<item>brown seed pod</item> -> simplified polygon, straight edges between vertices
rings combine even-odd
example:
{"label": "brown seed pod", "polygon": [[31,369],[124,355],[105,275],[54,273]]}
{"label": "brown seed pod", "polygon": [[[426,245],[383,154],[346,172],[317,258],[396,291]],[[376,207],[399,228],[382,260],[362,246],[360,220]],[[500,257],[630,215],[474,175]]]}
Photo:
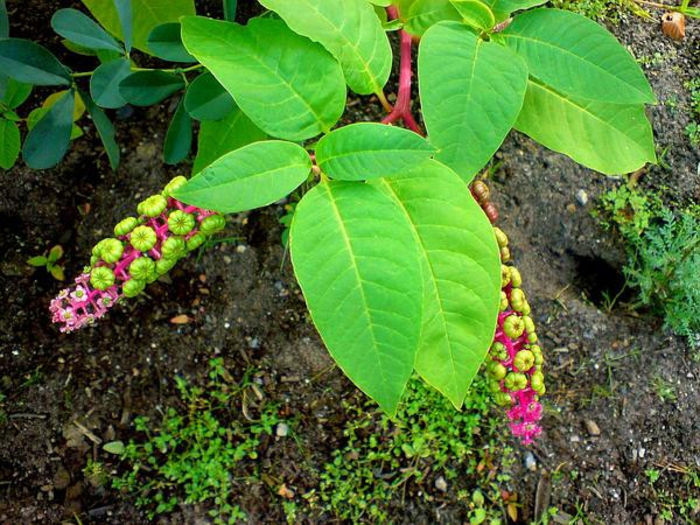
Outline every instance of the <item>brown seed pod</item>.
{"label": "brown seed pod", "polygon": [[685,16],[679,12],[666,12],[662,17],[662,30],[663,34],[675,40],[679,41],[683,39],[685,35]]}
{"label": "brown seed pod", "polygon": [[472,184],[471,189],[472,193],[481,206],[483,206],[490,201],[490,191],[487,185],[483,181],[477,180]]}

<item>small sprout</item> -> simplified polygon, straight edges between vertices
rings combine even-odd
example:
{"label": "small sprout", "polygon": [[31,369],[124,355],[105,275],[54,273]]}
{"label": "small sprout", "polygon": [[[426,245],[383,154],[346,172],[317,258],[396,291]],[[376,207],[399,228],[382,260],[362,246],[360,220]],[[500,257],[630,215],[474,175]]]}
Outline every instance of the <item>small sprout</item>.
{"label": "small sprout", "polygon": [[139,226],[132,231],[129,239],[132,247],[141,252],[146,252],[154,247],[158,239],[156,233],[151,227],[145,226]]}
{"label": "small sprout", "polygon": [[95,289],[103,291],[110,287],[114,285],[115,281],[115,275],[113,271],[109,268],[103,266],[95,268],[91,271],[90,282]]}
{"label": "small sprout", "polygon": [[159,216],[167,207],[167,199],[161,195],[152,195],[137,205],[137,210],[140,215],[144,215],[151,218]]}
{"label": "small sprout", "polygon": [[65,278],[62,264],[58,264],[59,259],[63,256],[63,248],[59,245],[54,245],[46,255],[35,256],[30,258],[26,261],[28,265],[35,267],[44,267],[56,280],[63,281]]}
{"label": "small sprout", "polygon": [[115,236],[119,237],[124,236],[130,233],[139,223],[137,219],[133,217],[127,217],[118,223],[114,228],[114,232]]}
{"label": "small sprout", "polygon": [[170,215],[168,219],[168,226],[170,231],[176,235],[187,235],[195,226],[196,222],[194,216],[181,210],[175,210]]}

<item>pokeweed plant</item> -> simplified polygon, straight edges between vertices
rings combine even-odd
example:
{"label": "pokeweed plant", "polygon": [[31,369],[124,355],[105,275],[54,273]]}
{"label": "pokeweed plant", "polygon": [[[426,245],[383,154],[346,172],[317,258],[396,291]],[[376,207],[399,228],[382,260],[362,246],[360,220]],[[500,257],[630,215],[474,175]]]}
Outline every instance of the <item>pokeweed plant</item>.
{"label": "pokeweed plant", "polygon": [[[0,64],[23,64],[14,80],[29,81],[26,71],[39,72],[74,91],[81,76],[91,76],[91,87],[105,70],[113,70],[109,85],[118,96],[110,105],[156,103],[187,88],[172,121],[202,117],[192,179],[173,181],[163,193],[140,204],[138,214],[110,240],[100,242],[78,284],[90,298],[107,298],[109,307],[124,296],[134,295],[186,253],[193,231],[209,220],[223,227],[222,215],[264,206],[284,198],[304,184],[309,187],[295,207],[289,237],[292,263],[312,318],[328,350],[349,379],[393,415],[413,370],[460,408],[471,381],[486,358],[498,401],[508,407],[514,431],[527,442],[538,432],[539,396],[543,393],[541,352],[517,271],[508,266],[507,236],[490,225],[497,215],[482,186],[468,187],[513,128],[590,168],[608,174],[634,171],[655,158],[652,130],[643,108],[656,100],[638,64],[608,31],[582,16],[556,9],[536,8],[543,0],[259,0],[269,11],[242,24],[195,15],[192,1],[152,2],[170,14],[182,7],[177,19],[138,35],[127,22],[143,14],[135,2],[85,0],[85,4],[116,40],[157,51],[160,43],[197,64],[173,71],[137,71],[126,54],[104,63],[94,71],[70,74],[52,60],[25,52],[30,43],[11,39],[0,42]],[[357,95],[375,95],[389,113],[382,123],[365,122],[336,127],[346,107],[348,86]],[[53,303],[54,318],[68,331],[77,327],[74,313],[87,314],[68,290]],[[400,60],[396,103],[391,105],[383,93],[392,69],[392,49],[387,32],[399,31]],[[413,51],[417,44],[418,89],[425,133],[412,111]],[[64,35],[86,46],[83,30]],[[89,110],[102,101],[92,90],[94,102],[81,94]],[[143,268],[125,264],[125,257],[143,261]],[[407,129],[391,125],[402,121]]]}

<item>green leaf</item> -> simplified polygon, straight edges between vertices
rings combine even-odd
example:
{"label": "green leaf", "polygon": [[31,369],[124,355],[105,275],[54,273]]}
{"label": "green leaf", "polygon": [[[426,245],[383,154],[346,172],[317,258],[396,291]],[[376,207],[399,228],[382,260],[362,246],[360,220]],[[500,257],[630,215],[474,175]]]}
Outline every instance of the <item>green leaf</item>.
{"label": "green leaf", "polygon": [[147,44],[151,52],[159,58],[170,61],[177,62],[195,62],[196,60],[187,51],[182,43],[181,36],[181,27],[179,22],[171,22],[156,26],[149,35],[147,40]]}
{"label": "green leaf", "polygon": [[56,265],[52,265],[50,262],[47,266],[47,268],[52,276],[57,280],[61,281],[65,280],[64,270],[62,266]]}
{"label": "green leaf", "polygon": [[56,262],[63,256],[64,252],[63,248],[59,245],[54,245],[50,250],[48,256],[48,262],[54,263]]}
{"label": "green leaf", "polygon": [[1,73],[0,74],[0,102],[11,109],[17,108],[19,106],[28,98],[32,90],[32,85],[20,82]]}
{"label": "green leaf", "polygon": [[5,40],[0,40],[0,69],[4,74],[21,82],[37,85],[70,85],[72,79],[69,71],[57,60],[55,56],[43,47],[29,40],[10,38]]}
{"label": "green leaf", "polygon": [[322,44],[341,64],[347,83],[352,90],[359,94],[379,93],[387,81],[391,71],[392,61],[392,53],[388,38],[371,5],[365,0],[299,0],[292,2],[285,0],[260,0],[261,4],[279,14],[292,30]]}
{"label": "green leaf", "polygon": [[234,108],[224,119],[216,121],[202,121],[200,126],[198,140],[198,149],[192,171],[193,175],[199,172],[204,168],[223,155],[246,145],[266,139],[267,135],[261,130],[238,108]]}
{"label": "green leaf", "polygon": [[[147,43],[148,36],[154,27],[167,22],[177,22],[181,16],[191,15],[195,14],[194,0],[131,0],[133,46],[145,52],[150,52]],[[128,7],[118,0],[82,0],[93,15],[109,32],[124,40],[121,20],[128,20]],[[119,4],[119,12],[115,3]]]}
{"label": "green leaf", "polygon": [[121,33],[124,44],[127,52],[130,52],[133,44],[133,17],[131,0],[113,0]]}
{"label": "green leaf", "polygon": [[217,80],[212,74],[207,72],[199,76],[189,85],[184,99],[185,107],[189,114],[194,118],[198,120],[219,120],[227,116],[236,106],[231,96]]}
{"label": "green leaf", "polygon": [[65,154],[69,145],[73,120],[73,113],[75,100],[73,91],[69,90],[64,93],[47,111],[28,134],[25,140],[22,152],[23,159],[31,169],[45,169],[55,166]]}
{"label": "green leaf", "polygon": [[442,22],[430,28],[421,41],[418,60],[419,74],[419,86],[423,115],[430,142],[439,148],[436,158],[451,167],[467,182],[485,165],[500,145],[515,122],[522,105],[527,83],[527,68],[520,58],[503,46],[481,40],[466,26],[453,22]]}
{"label": "green leaf", "polygon": [[491,224],[471,195],[467,185],[450,169],[435,161],[430,161],[403,175],[380,180],[377,185],[394,198],[407,218],[416,238],[421,259],[424,288],[423,319],[420,344],[414,368],[428,383],[446,396],[457,408],[461,407],[471,381],[478,371],[493,340],[500,298],[501,280],[500,255]]}
{"label": "green leaf", "polygon": [[406,218],[393,199],[372,185],[354,182],[331,181],[321,183],[305,194],[296,209],[290,232],[291,256],[295,272],[314,323],[329,351],[345,374],[388,413],[393,414],[412,371],[417,350],[421,322],[422,284],[421,267],[416,241]]}
{"label": "green leaf", "polygon": [[495,25],[495,19],[494,14],[488,6],[480,0],[449,0],[462,17],[464,22],[472,26],[486,31]]}
{"label": "green leaf", "polygon": [[406,129],[377,123],[357,123],[337,129],[323,137],[316,146],[316,160],[321,170],[334,179],[343,180],[361,180],[377,178],[402,172],[430,158],[436,150],[419,135]]}
{"label": "green leaf", "polygon": [[517,16],[501,34],[507,45],[526,60],[530,75],[561,93],[579,98],[622,104],[655,103],[656,99],[640,67],[629,52],[605,29],[582,15],[554,9],[537,9]]}
{"label": "green leaf", "polygon": [[232,213],[264,206],[272,203],[286,196],[306,180],[311,169],[311,159],[304,149],[293,143],[281,141],[265,141],[251,144],[226,154],[206,167],[175,192],[174,196],[185,203],[225,213]]}
{"label": "green leaf", "polygon": [[20,150],[20,131],[15,123],[5,119],[0,119],[0,168],[8,170],[14,165],[18,157]]}
{"label": "green leaf", "polygon": [[580,100],[565,96],[548,87],[529,81],[523,109],[514,127],[552,150],[566,154],[578,163],[606,174],[617,174],[635,171],[647,163],[656,161],[652,130],[642,105],[619,105],[587,100]]}
{"label": "green leaf", "polygon": [[421,36],[432,26],[437,23],[444,21],[461,21],[462,17],[455,7],[451,4],[449,0],[415,0],[408,8],[401,11],[401,15],[405,22],[404,29],[411,34]]}
{"label": "green leaf", "polygon": [[131,62],[127,59],[117,59],[100,65],[94,72],[90,80],[90,93],[96,104],[105,108],[119,108],[127,104],[126,99],[120,94],[120,83],[131,74]]}
{"label": "green leaf", "polygon": [[184,82],[181,76],[158,70],[151,70],[149,71],[138,71],[131,74],[122,80],[119,85],[119,94],[128,102],[137,106],[147,106],[157,104],[166,98],[184,87]]}
{"label": "green leaf", "polygon": [[199,17],[186,17],[182,19],[184,45],[202,63],[232,95],[237,104],[259,127],[272,136],[298,141],[310,138],[320,133],[329,131],[342,114],[345,106],[346,91],[342,71],[339,65],[324,48],[291,31],[282,21],[273,19],[252,19],[246,26]]}
{"label": "green leaf", "polygon": [[9,38],[9,22],[6,4],[5,0],[0,0],[0,39]]}
{"label": "green leaf", "polygon": [[95,22],[83,13],[75,9],[69,8],[64,8],[55,12],[51,19],[51,25],[54,31],[61,36],[72,42],[90,49],[99,49],[112,50],[121,53],[123,50],[119,43]]}
{"label": "green leaf", "polygon": [[25,262],[29,265],[35,267],[42,267],[47,265],[48,259],[44,256],[35,256],[30,258]]}
{"label": "green leaf", "polygon": [[112,441],[104,444],[103,446],[103,450],[108,453],[116,455],[122,455],[125,450],[125,444],[121,441]]}
{"label": "green leaf", "polygon": [[190,152],[192,140],[192,121],[190,116],[185,109],[183,99],[179,103],[167,130],[164,145],[164,160],[166,164],[176,164],[185,159]]}
{"label": "green leaf", "polygon": [[115,140],[116,131],[112,123],[102,109],[98,107],[88,94],[80,92],[81,96],[94,123],[109,159],[110,167],[115,171],[119,165],[120,153],[119,147]]}
{"label": "green leaf", "polygon": [[231,22],[235,21],[235,19],[237,8],[237,0],[223,0],[222,3],[223,3],[224,19]]}
{"label": "green leaf", "polygon": [[497,22],[500,22],[506,19],[514,12],[528,9],[545,3],[549,0],[480,0],[488,6],[493,12]]}

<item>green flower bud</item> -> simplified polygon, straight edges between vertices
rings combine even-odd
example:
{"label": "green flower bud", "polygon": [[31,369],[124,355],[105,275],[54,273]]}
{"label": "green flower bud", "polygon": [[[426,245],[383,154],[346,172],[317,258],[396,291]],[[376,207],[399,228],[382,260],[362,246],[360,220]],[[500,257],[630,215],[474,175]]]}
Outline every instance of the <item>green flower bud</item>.
{"label": "green flower bud", "polygon": [[546,390],[544,382],[544,375],[541,371],[537,371],[532,374],[530,380],[530,384],[533,390],[540,395],[544,395]]}
{"label": "green flower bud", "polygon": [[155,232],[151,227],[145,226],[138,226],[130,233],[130,243],[135,249],[142,252],[146,252],[154,247],[157,241],[157,236]]}
{"label": "green flower bud", "polygon": [[493,228],[496,238],[497,242],[500,248],[506,247],[508,244],[508,239],[506,235],[500,228],[496,227]]}
{"label": "green flower bud", "polygon": [[224,228],[226,223],[224,218],[221,214],[216,214],[206,217],[200,224],[200,231],[206,235],[212,234]]}
{"label": "green flower bud", "polygon": [[499,311],[501,312],[506,311],[509,305],[508,298],[507,294],[503,291],[501,291],[501,297],[499,307]]}
{"label": "green flower bud", "polygon": [[523,316],[523,318],[522,318],[525,328],[526,331],[531,334],[531,333],[535,333],[536,330],[534,322],[530,316]]}
{"label": "green flower bud", "polygon": [[206,239],[205,235],[201,233],[197,233],[191,237],[186,241],[186,247],[188,251],[192,251],[198,248],[203,244]]}
{"label": "green flower bud", "polygon": [[525,372],[530,370],[534,364],[535,360],[535,357],[532,351],[525,349],[519,351],[516,355],[514,359],[513,364],[516,369],[521,372]]}
{"label": "green flower bud", "polygon": [[195,225],[195,218],[193,215],[180,210],[175,210],[170,215],[168,219],[168,227],[171,232],[177,235],[185,235],[193,229]]}
{"label": "green flower bud", "polygon": [[180,237],[174,236],[169,237],[162,243],[161,250],[163,258],[170,259],[177,259],[183,256],[186,252],[186,244],[184,240]]}
{"label": "green flower bud", "polygon": [[115,282],[115,277],[114,273],[110,268],[102,266],[100,267],[94,268],[91,272],[90,282],[95,289],[103,291],[111,287]]}
{"label": "green flower bud", "polygon": [[174,267],[177,262],[177,259],[171,259],[161,258],[156,263],[156,271],[159,276],[164,274]]}
{"label": "green flower bud", "polygon": [[172,196],[173,192],[174,192],[185,184],[187,181],[186,177],[182,176],[176,176],[165,186],[162,192],[162,196],[167,198]]}
{"label": "green flower bud", "polygon": [[118,223],[114,228],[114,232],[115,236],[124,236],[131,232],[139,223],[138,219],[131,217],[127,217]]}
{"label": "green flower bud", "polygon": [[501,288],[505,288],[511,280],[511,276],[510,273],[511,267],[510,267],[506,265],[502,265],[501,268]]}
{"label": "green flower bud", "polygon": [[487,366],[487,370],[490,376],[494,379],[499,381],[503,379],[506,375],[507,371],[504,365],[496,361],[490,361]]}
{"label": "green flower bud", "polygon": [[124,248],[123,244],[119,239],[109,238],[104,240],[101,242],[100,257],[106,262],[112,264],[118,262],[122,255]]}
{"label": "green flower bud", "polygon": [[508,356],[506,346],[502,343],[498,342],[494,342],[491,347],[489,351],[492,358],[497,360],[502,361],[506,360]]}
{"label": "green flower bud", "polygon": [[509,372],[505,377],[504,384],[507,389],[511,391],[519,391],[525,389],[527,386],[527,376],[522,373]]}
{"label": "green flower bud", "polygon": [[494,399],[496,403],[500,406],[509,406],[512,404],[512,400],[510,395],[506,392],[501,391],[494,394]]}
{"label": "green flower bud", "polygon": [[145,281],[133,278],[123,283],[122,288],[123,293],[127,297],[134,297],[143,291],[146,285]]}
{"label": "green flower bud", "polygon": [[511,339],[516,339],[520,337],[523,333],[525,329],[524,323],[521,317],[514,314],[509,316],[504,320],[503,325],[503,330],[507,337]]}
{"label": "green flower bud", "polygon": [[517,288],[521,287],[522,283],[522,279],[521,275],[519,271],[516,267],[510,267],[510,274],[512,286],[515,288]]}
{"label": "green flower bud", "polygon": [[167,206],[167,199],[161,195],[152,195],[137,205],[137,211],[140,215],[144,215],[148,217],[157,217],[164,211]]}
{"label": "green flower bud", "polygon": [[129,266],[128,270],[131,278],[140,281],[145,281],[155,272],[155,262],[148,257],[142,256],[133,260]]}
{"label": "green flower bud", "polygon": [[510,304],[513,310],[521,313],[526,303],[526,298],[524,292],[519,288],[515,288],[511,290],[510,299]]}

